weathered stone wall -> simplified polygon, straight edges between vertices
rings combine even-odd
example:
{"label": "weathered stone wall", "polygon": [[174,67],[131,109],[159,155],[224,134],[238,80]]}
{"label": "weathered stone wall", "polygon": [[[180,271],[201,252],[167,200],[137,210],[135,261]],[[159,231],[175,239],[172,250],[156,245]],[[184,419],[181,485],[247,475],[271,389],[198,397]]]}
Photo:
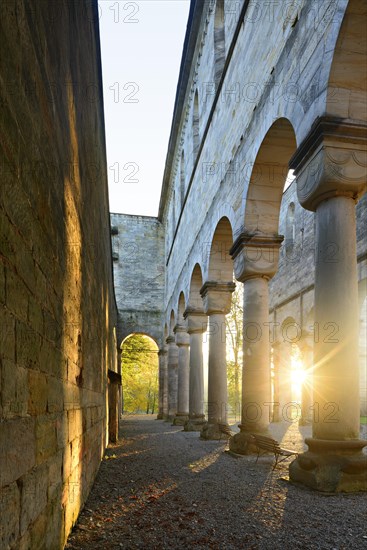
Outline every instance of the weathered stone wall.
{"label": "weathered stone wall", "polygon": [[[276,119],[283,118],[289,120],[295,132],[294,150],[306,136],[316,118],[323,115],[326,109],[326,91],[335,46],[348,0],[311,2],[303,0],[288,3],[285,11],[282,2],[240,2],[236,3],[226,0],[224,4],[225,13],[237,4],[238,33],[232,18],[225,17],[225,49],[227,53],[227,68],[216,97],[214,89],[214,41],[215,3],[205,3],[195,46],[190,54],[192,62],[181,114],[177,123],[176,139],[171,138],[159,217],[166,226],[167,281],[165,307],[167,321],[172,310],[177,311],[180,292],[184,291],[187,300],[192,272],[196,263],[201,266],[204,279],[208,278],[209,256],[208,252],[217,223],[224,216],[229,218],[234,234],[245,224],[246,196],[255,160],[265,136]],[[196,89],[199,96],[199,134],[201,147],[197,159],[193,153],[193,105]],[[185,157],[185,199],[177,213],[179,204],[182,149]],[[242,20],[240,16],[243,5],[247,7]],[[173,217],[173,195],[176,200],[175,213]],[[227,254],[227,261],[233,261]]]}
{"label": "weathered stone wall", "polygon": [[164,299],[165,281],[164,248],[165,244],[163,227],[157,218],[152,217],[117,214],[111,214],[111,226],[114,266],[114,276],[116,297],[119,315],[118,328],[118,344],[120,345],[124,338],[133,333],[143,333],[153,338],[160,348],[162,344],[162,319]]}
{"label": "weathered stone wall", "polygon": [[[313,322],[315,255],[314,244],[314,214],[299,206],[295,183],[284,193],[279,228],[268,224],[269,212],[280,197],[286,179],[290,159],[317,121],[324,116],[365,124],[366,118],[366,103],[360,96],[363,84],[358,77],[365,55],[363,38],[358,34],[358,23],[365,14],[365,3],[357,0],[295,0],[287,3],[274,1],[267,2],[215,0],[192,5],[186,39],[165,170],[159,215],[165,227],[166,264],[165,321],[168,327],[173,312],[177,319],[181,291],[188,304],[191,278],[196,265],[200,266],[204,282],[210,279],[209,267],[213,254],[217,254],[218,280],[232,271],[233,263],[228,252],[232,243],[225,237],[211,250],[214,234],[218,223],[224,216],[229,220],[234,240],[244,229],[258,229],[266,233],[287,233],[286,223],[288,204],[294,202],[294,244],[285,243],[282,247],[278,273],[271,286],[271,319],[280,325],[288,318],[294,319],[304,332],[303,336],[309,343]],[[357,238],[358,267],[361,297],[367,268],[365,220],[367,196],[357,206],[358,227]],[[224,38],[225,61],[221,80],[215,79],[216,38],[220,33]],[[336,262],[338,251],[329,242],[327,250],[316,251],[324,257]],[[275,128],[266,149],[261,166],[255,166],[270,130]],[[337,79],[336,74],[346,74],[346,65],[353,72],[354,78]],[[281,166],[284,171],[282,182],[275,181],[274,173]],[[281,164],[278,155],[281,148],[287,149],[288,158]],[[251,194],[257,194],[256,207],[248,213]],[[352,46],[341,55],[340,51],[349,38]],[[279,130],[282,123],[291,129],[287,135]],[[195,147],[195,129],[198,128],[199,146]],[[261,183],[254,189],[253,181],[258,177]],[[359,83],[353,89],[353,79]]]}
{"label": "weathered stone wall", "polygon": [[106,170],[97,2],[38,1],[14,0],[1,3],[0,31],[1,171],[0,202],[0,397],[0,548],[50,550],[62,548],[93,483],[107,440],[107,369],[117,369],[114,328],[117,318],[114,302]]}

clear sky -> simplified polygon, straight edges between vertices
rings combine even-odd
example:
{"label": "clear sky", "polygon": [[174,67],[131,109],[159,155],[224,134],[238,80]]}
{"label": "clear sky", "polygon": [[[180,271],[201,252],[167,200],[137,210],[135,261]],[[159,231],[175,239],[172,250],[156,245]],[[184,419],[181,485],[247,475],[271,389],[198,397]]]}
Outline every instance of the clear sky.
{"label": "clear sky", "polygon": [[157,216],[177,83],[190,2],[186,0],[153,0],[121,1],[99,0],[99,6],[106,133],[110,206],[111,212]]}

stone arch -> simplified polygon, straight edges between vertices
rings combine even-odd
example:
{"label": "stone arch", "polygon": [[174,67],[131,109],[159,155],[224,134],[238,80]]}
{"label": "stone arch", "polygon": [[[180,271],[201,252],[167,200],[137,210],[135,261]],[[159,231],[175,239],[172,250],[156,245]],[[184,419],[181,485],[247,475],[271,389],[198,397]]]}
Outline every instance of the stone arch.
{"label": "stone arch", "polygon": [[200,290],[203,284],[203,277],[202,270],[198,262],[194,267],[191,277],[189,292],[189,307],[200,310],[203,308],[202,298],[200,294]]}
{"label": "stone arch", "polygon": [[328,82],[326,104],[326,113],[333,116],[350,119],[367,121],[366,95],[367,83],[367,41],[366,24],[367,6],[365,0],[349,0],[342,22],[335,47]]}
{"label": "stone arch", "polygon": [[270,234],[278,234],[280,206],[285,182],[289,171],[289,161],[297,147],[295,133],[291,122],[285,118],[279,118],[272,125],[265,136],[258,151],[252,170],[245,200],[244,224],[246,229],[251,232],[255,231]]}
{"label": "stone arch", "polygon": [[195,159],[198,153],[200,143],[199,134],[199,103],[198,90],[196,89],[194,98],[193,107],[192,129],[193,135],[193,160],[195,163]]}
{"label": "stone arch", "polygon": [[124,312],[123,314],[119,314],[117,336],[117,341],[120,348],[122,344],[130,334],[143,334],[153,339],[157,344],[159,348],[162,344],[162,318],[153,312],[153,315],[148,312]]}
{"label": "stone arch", "polygon": [[225,21],[224,0],[216,0],[216,3],[214,19],[214,79],[216,88],[217,88],[222,75],[225,62]]}
{"label": "stone arch", "polygon": [[177,309],[177,315],[176,320],[177,318],[177,324],[181,325],[185,324],[184,316],[184,312],[186,308],[186,301],[185,299],[184,292],[181,291],[179,297]]}
{"label": "stone arch", "polygon": [[217,224],[211,241],[210,250],[208,260],[208,280],[219,282],[229,282],[233,281],[233,261],[229,253],[229,251],[233,244],[233,232],[231,224],[227,217],[222,217]]}
{"label": "stone arch", "polygon": [[279,336],[281,341],[290,343],[290,344],[299,342],[301,338],[302,333],[302,329],[300,325],[293,316],[287,316],[283,321],[280,326],[280,332]]}
{"label": "stone arch", "polygon": [[125,336],[120,345],[121,350],[122,348],[122,347],[126,342],[128,339],[136,335],[140,335],[145,336],[151,340],[153,341],[157,348],[157,353],[159,349],[159,343],[156,338],[149,333],[141,331],[136,331],[138,332],[132,332],[126,336]]}

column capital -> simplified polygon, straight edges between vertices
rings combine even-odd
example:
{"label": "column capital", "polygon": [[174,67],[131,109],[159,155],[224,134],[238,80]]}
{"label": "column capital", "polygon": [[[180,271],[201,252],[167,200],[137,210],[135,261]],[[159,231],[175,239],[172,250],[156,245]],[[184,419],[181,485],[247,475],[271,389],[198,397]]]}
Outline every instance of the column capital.
{"label": "column capital", "polygon": [[230,253],[234,261],[234,270],[236,279],[243,282],[250,278],[254,278],[261,277],[269,280],[274,276],[278,268],[279,250],[284,237],[277,234],[267,234],[259,232],[254,232],[242,231],[235,241],[230,251]]}
{"label": "column capital", "polygon": [[290,160],[290,168],[294,170],[297,180],[297,192],[299,201],[304,208],[312,211],[316,211],[318,204],[326,199],[337,196],[346,196],[356,200],[366,190],[367,172],[367,152],[366,123],[345,122],[345,120],[326,116],[317,118],[308,134]]}
{"label": "column capital", "polygon": [[202,309],[198,309],[189,307],[184,311],[184,317],[187,322],[188,326],[187,332],[190,334],[201,333],[206,332],[207,328],[207,316]]}
{"label": "column capital", "polygon": [[174,331],[176,338],[175,337],[176,345],[180,347],[183,346],[188,346],[189,344],[189,336],[187,331],[187,327],[183,325],[178,324],[174,327]]}
{"label": "column capital", "polygon": [[203,300],[204,311],[206,315],[219,314],[228,314],[231,306],[231,295],[235,289],[235,283],[231,282],[224,282],[206,281],[200,290],[200,295],[202,296]]}
{"label": "column capital", "polygon": [[176,343],[175,342],[175,337],[172,335],[171,335],[166,338],[166,342],[168,345]]}
{"label": "column capital", "polygon": [[166,347],[162,347],[164,348],[159,349],[158,354],[158,356],[165,356],[168,352],[167,348]]}

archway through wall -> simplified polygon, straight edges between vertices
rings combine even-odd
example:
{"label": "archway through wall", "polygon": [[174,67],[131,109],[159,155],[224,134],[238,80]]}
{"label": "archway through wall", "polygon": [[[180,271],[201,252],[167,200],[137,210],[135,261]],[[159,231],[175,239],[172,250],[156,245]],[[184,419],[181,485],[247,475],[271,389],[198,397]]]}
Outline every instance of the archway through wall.
{"label": "archway through wall", "polygon": [[121,364],[123,396],[122,414],[155,414],[158,410],[158,353],[159,349],[155,340],[148,335],[141,333],[133,333],[126,337],[121,344]]}

